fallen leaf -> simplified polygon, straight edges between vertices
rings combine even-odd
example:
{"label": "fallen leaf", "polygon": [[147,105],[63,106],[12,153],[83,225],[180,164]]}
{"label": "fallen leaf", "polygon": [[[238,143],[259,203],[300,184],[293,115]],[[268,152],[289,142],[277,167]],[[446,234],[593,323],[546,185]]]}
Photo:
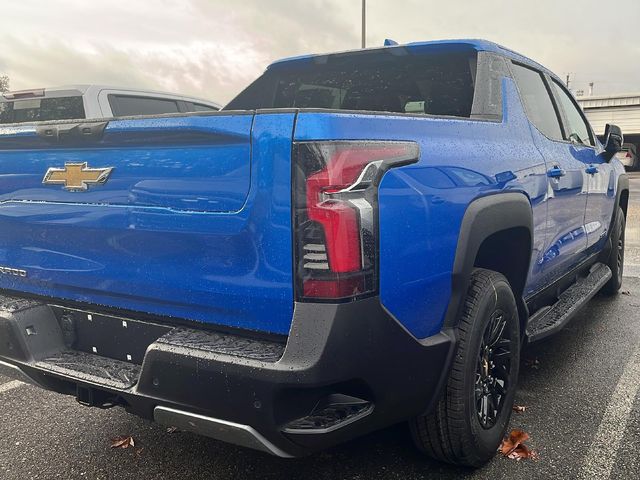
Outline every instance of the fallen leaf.
{"label": "fallen leaf", "polygon": [[626,295],[631,295],[631,292],[626,290],[624,291],[622,291],[621,294]]}
{"label": "fallen leaf", "polygon": [[513,451],[508,455],[508,458],[513,459],[517,461],[524,459],[537,459],[538,457],[536,452],[530,449],[525,445],[521,444]]}
{"label": "fallen leaf", "polygon": [[111,448],[119,448],[123,447],[128,444],[128,439],[124,438],[126,439],[113,439],[111,444]]}
{"label": "fallen leaf", "polygon": [[129,436],[125,437],[117,437],[111,440],[111,448],[121,448],[125,449],[131,447],[135,447],[135,441],[132,436]]}
{"label": "fallen leaf", "polygon": [[166,430],[167,433],[172,434],[170,433],[175,433],[178,429],[177,427],[171,426],[173,427],[168,427]]}
{"label": "fallen leaf", "polygon": [[521,429],[513,429],[508,437],[503,440],[499,450],[502,454],[508,458],[517,460],[518,461],[524,458],[537,459],[537,453],[529,448],[523,443],[529,439],[529,435]]}
{"label": "fallen leaf", "polygon": [[514,412],[519,413],[523,413],[525,412],[527,407],[526,406],[514,405],[512,408]]}
{"label": "fallen leaf", "polygon": [[529,439],[529,435],[522,430],[518,429],[514,429],[507,438],[503,440],[500,450],[503,455],[507,456],[515,450],[518,446],[524,442]]}

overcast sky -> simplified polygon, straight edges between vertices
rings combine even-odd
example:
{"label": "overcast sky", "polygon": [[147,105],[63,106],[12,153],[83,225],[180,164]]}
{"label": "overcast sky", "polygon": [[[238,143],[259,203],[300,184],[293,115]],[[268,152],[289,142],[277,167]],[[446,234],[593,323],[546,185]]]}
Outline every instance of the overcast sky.
{"label": "overcast sky", "polygon": [[[77,83],[93,83],[141,87],[185,93],[225,103],[265,69],[266,64],[281,57],[359,48],[361,0],[110,0],[0,0],[0,74],[10,75],[12,90]],[[410,0],[368,0],[368,46],[379,46],[388,37],[402,43],[421,40],[453,38],[484,38],[500,43],[535,59],[561,76],[571,73],[575,89],[587,89],[587,82],[594,81],[596,94],[640,91],[640,1],[636,0],[507,0],[452,1]]]}

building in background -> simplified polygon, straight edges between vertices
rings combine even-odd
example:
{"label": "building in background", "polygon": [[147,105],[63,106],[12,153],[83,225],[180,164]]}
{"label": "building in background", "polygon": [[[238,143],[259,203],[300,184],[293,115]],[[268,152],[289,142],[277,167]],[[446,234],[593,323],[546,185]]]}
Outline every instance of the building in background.
{"label": "building in background", "polygon": [[[634,94],[621,94],[586,96],[578,96],[577,100],[583,109],[596,134],[602,139],[606,124],[610,123],[618,125],[622,129],[625,139],[626,149],[625,153],[640,152],[640,93]],[[630,168],[638,168],[638,161]]]}

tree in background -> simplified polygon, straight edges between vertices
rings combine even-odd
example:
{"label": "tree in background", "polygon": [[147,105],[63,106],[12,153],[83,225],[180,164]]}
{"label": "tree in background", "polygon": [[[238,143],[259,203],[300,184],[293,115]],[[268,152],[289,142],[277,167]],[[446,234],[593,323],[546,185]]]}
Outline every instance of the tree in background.
{"label": "tree in background", "polygon": [[0,93],[7,92],[9,91],[9,77],[6,75],[0,75]]}

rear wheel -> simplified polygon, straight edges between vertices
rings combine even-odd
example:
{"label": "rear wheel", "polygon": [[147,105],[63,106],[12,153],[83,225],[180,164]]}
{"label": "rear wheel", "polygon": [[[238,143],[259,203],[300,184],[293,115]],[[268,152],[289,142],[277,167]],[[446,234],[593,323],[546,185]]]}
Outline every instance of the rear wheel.
{"label": "rear wheel", "polygon": [[514,296],[509,283],[503,275],[489,270],[477,269],[473,273],[458,326],[458,348],[444,393],[433,412],[415,418],[410,423],[413,438],[419,449],[437,460],[460,465],[479,466],[491,459],[495,454],[505,433],[511,414],[518,374],[520,346],[519,320]]}
{"label": "rear wheel", "polygon": [[612,246],[607,263],[612,272],[612,278],[606,283],[602,289],[603,294],[614,295],[621,289],[623,279],[625,236],[625,231],[626,223],[624,213],[622,209],[617,207],[615,222],[611,234],[611,240]]}

